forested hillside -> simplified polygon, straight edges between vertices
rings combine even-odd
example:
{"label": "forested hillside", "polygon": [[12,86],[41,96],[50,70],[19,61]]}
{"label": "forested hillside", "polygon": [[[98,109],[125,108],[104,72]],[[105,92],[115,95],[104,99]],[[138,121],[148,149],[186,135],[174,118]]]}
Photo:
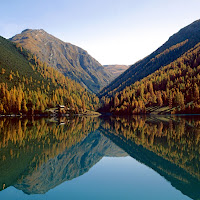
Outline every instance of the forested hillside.
{"label": "forested hillside", "polygon": [[23,113],[27,113],[31,114],[38,113],[43,113],[46,108],[53,107],[57,104],[63,104],[71,108],[76,112],[82,112],[87,109],[91,109],[94,110],[98,104],[98,98],[94,95],[88,92],[79,84],[71,80],[53,68],[49,66],[45,63],[41,62],[40,59],[21,47],[22,46],[17,46],[11,42],[1,37],[0,38],[0,107],[0,114]]}
{"label": "forested hillside", "polygon": [[138,81],[159,69],[160,67],[165,66],[169,64],[174,61],[197,44],[200,42],[200,20],[194,22],[186,27],[182,29],[171,37],[170,36],[169,40],[154,52],[148,56],[134,64],[127,70],[101,91],[98,95],[101,97],[105,96],[106,97],[113,97],[116,93],[121,91],[128,86],[129,86],[137,81]]}
{"label": "forested hillside", "polygon": [[113,81],[112,75],[109,71],[104,68],[100,63],[91,56],[84,50],[76,46],[69,43],[66,43],[42,30],[43,29],[37,30],[27,29],[20,34],[16,35],[10,39],[12,41],[19,44],[26,49],[27,49],[32,53],[36,55],[43,62],[45,62],[59,71],[66,76],[80,83],[82,86],[95,93],[99,92],[102,88],[109,84],[112,79]]}
{"label": "forested hillside", "polygon": [[168,109],[168,113],[200,113],[200,101],[199,97],[200,75],[200,42],[195,47],[190,50],[173,62],[161,68],[155,72],[139,81],[126,88],[120,92],[116,93],[114,98],[103,97],[102,99],[104,103],[104,105],[101,111],[107,111],[112,112],[118,114],[130,114],[151,113],[154,107],[161,108],[159,113],[161,113]]}

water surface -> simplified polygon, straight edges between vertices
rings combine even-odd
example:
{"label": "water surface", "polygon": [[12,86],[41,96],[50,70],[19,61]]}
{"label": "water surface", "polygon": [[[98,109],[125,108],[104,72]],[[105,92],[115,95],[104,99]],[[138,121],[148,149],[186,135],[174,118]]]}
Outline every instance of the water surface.
{"label": "water surface", "polygon": [[0,125],[0,199],[75,199],[144,199],[160,199],[164,200],[171,199],[179,200],[194,199],[200,199],[199,149],[200,121],[198,117],[137,117],[127,118],[82,118],[68,119],[64,118],[55,121],[54,119],[22,119],[0,118]]}

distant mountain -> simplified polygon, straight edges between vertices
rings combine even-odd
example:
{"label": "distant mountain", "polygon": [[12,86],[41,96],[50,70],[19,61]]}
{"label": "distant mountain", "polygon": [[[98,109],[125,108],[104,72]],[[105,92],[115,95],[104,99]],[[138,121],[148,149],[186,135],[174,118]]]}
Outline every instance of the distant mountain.
{"label": "distant mountain", "polygon": [[10,39],[11,41],[19,44],[23,47],[29,50],[39,58],[43,62],[44,62],[58,70],[66,76],[80,83],[85,87],[96,94],[98,92],[109,83],[113,76],[97,61],[93,58],[84,50],[76,46],[69,43],[66,43],[51,35],[41,29],[37,30],[26,29],[20,34],[16,35]]}
{"label": "distant mountain", "polygon": [[117,78],[113,81],[107,86],[99,93],[99,97],[108,96],[113,96],[118,92],[122,90],[126,87],[145,77],[159,69],[162,66],[168,65],[169,64],[178,58],[190,49],[194,47],[196,44],[200,42],[200,20],[197,20],[191,24],[186,27],[182,29],[177,33],[170,37],[168,41],[150,55],[139,61],[133,65]]}
{"label": "distant mountain", "polygon": [[10,114],[25,113],[29,112],[31,114],[41,112],[43,112],[46,108],[53,107],[57,104],[63,104],[70,107],[77,107],[81,108],[84,101],[84,107],[90,109],[94,109],[96,102],[98,102],[98,98],[93,94],[89,92],[78,83],[64,76],[64,75],[53,68],[45,64],[21,47],[17,47],[14,43],[0,36],[0,106],[0,114]]}
{"label": "distant mountain", "polygon": [[113,79],[117,78],[117,77],[130,67],[131,66],[125,65],[104,65],[105,69],[106,69],[113,75]]}

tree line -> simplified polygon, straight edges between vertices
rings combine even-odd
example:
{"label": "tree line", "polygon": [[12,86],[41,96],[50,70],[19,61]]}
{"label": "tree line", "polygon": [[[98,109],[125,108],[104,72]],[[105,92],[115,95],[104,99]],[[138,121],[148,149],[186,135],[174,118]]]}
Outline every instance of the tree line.
{"label": "tree line", "polygon": [[193,48],[184,54],[179,58],[175,61],[166,66],[160,68],[159,70],[127,87],[120,92],[116,93],[114,97],[102,97],[103,106],[100,111],[108,112],[112,112],[116,114],[134,114],[149,113],[149,108],[157,106],[158,107],[168,107],[170,113],[200,113],[200,101],[199,97],[200,77],[200,43]]}
{"label": "tree line", "polygon": [[32,74],[39,74],[36,78],[27,74],[23,75],[20,71],[14,70],[8,71],[6,67],[5,67],[0,64],[0,80],[5,80],[0,83],[0,114],[10,114],[15,113],[33,114],[42,113],[48,108],[54,107],[58,104],[64,105],[71,108],[76,113],[84,112],[86,109],[93,110],[97,108],[99,103],[99,99],[93,94],[89,92],[78,83],[66,77],[58,71],[38,59],[36,55],[33,55],[29,52],[21,47],[17,45],[18,51],[27,59],[32,70]]}

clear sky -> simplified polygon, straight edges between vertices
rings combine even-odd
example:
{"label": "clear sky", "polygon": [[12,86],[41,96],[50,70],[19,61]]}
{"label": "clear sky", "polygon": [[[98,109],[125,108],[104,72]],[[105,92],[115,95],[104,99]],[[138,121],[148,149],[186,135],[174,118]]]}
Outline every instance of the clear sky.
{"label": "clear sky", "polygon": [[132,64],[146,56],[163,44],[173,34],[183,27],[200,18],[200,0],[36,0],[32,1],[28,0],[2,0],[0,6],[0,35],[6,38],[9,38],[27,28],[34,29],[42,29],[66,42],[69,42],[85,49],[92,56],[102,64]]}

